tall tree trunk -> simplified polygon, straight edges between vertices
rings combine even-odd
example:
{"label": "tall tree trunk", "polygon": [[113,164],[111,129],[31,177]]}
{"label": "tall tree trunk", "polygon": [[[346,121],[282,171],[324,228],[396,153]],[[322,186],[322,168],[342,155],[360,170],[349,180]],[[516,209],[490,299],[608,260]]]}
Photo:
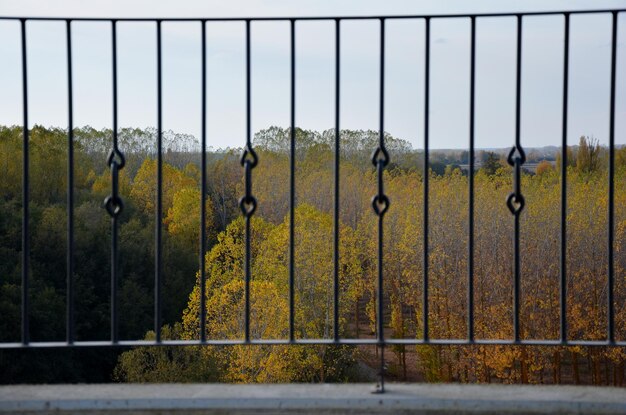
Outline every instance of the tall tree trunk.
{"label": "tall tree trunk", "polygon": [[572,360],[572,364],[575,384],[578,385],[580,384],[580,376],[578,358],[577,353],[576,353],[572,350],[570,350]]}
{"label": "tall tree trunk", "polygon": [[403,380],[406,381],[407,381],[407,374],[406,355],[406,346],[402,345],[402,360],[403,376]]}
{"label": "tall tree trunk", "polygon": [[591,379],[591,383],[594,384],[595,384],[595,375],[593,365],[591,359],[591,352],[592,351],[588,350],[586,356],[587,365],[588,369]]}
{"label": "tall tree trunk", "polygon": [[521,383],[523,384],[527,384],[528,382],[528,375],[527,358],[527,354],[526,347],[522,345],[521,350],[521,356],[520,358],[521,362],[520,366],[521,372]]}
{"label": "tall tree trunk", "polygon": [[491,378],[489,368],[486,362],[486,355],[484,346],[482,351],[483,357],[483,362],[484,374],[486,383],[491,383]]}
{"label": "tall tree trunk", "polygon": [[360,332],[360,325],[359,327],[360,322],[359,313],[360,315],[359,300],[358,298],[355,302],[355,322],[356,338],[359,338]]}
{"label": "tall tree trunk", "polygon": [[444,374],[443,370],[442,359],[442,352],[441,347],[437,347],[436,349],[437,351],[436,355],[438,372],[439,372],[438,375],[440,379],[443,379],[443,374]]}
{"label": "tall tree trunk", "polygon": [[553,383],[558,384],[562,383],[561,382],[561,363],[560,350],[555,350],[553,354]]}

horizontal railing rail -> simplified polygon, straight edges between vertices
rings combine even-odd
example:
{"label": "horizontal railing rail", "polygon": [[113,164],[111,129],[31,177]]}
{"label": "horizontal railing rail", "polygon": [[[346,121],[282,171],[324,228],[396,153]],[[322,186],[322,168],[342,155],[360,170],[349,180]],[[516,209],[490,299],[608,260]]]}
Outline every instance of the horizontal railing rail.
{"label": "horizontal railing rail", "polygon": [[[384,389],[384,347],[388,345],[530,345],[555,346],[626,346],[626,341],[616,340],[614,287],[615,283],[614,256],[615,118],[618,16],[626,10],[619,9],[510,13],[487,13],[379,16],[345,16],[226,18],[124,18],[0,17],[0,21],[14,20],[21,23],[21,45],[23,109],[22,233],[21,318],[21,342],[0,343],[0,349],[48,347],[162,346],[207,345],[375,345],[380,347],[381,379],[378,390]],[[567,314],[567,150],[569,50],[570,46],[570,16],[579,14],[609,14],[612,18],[608,154],[608,196],[606,324],[606,340],[575,340],[568,337]],[[520,135],[522,48],[523,21],[527,16],[561,15],[564,20],[563,108],[562,112],[560,212],[560,330],[558,339],[535,340],[523,339],[520,333],[520,283],[522,279],[520,261],[520,217],[526,205],[520,178],[526,158]],[[469,159],[468,172],[467,337],[456,339],[432,338],[429,326],[429,180],[430,28],[432,19],[464,18],[470,20]],[[475,200],[474,175],[476,171],[475,142],[476,25],[481,18],[513,17],[517,26],[515,108],[515,141],[507,159],[513,173],[513,188],[505,202],[513,217],[513,297],[513,335],[511,339],[481,339],[476,337],[474,279]],[[26,26],[29,21],[60,21],[66,23],[68,99],[68,122],[66,340],[57,342],[35,342],[30,340],[29,267],[30,250],[29,207],[29,103],[28,99]],[[385,140],[385,22],[399,19],[422,19],[425,25],[425,52],[423,60],[425,70],[423,123],[424,127],[423,248],[422,336],[418,338],[386,338],[384,332],[384,300],[383,233],[385,212],[393,208],[384,188],[384,171],[394,156],[387,150]],[[294,311],[295,241],[294,231],[296,148],[296,53],[295,28],[298,21],[329,21],[335,23],[334,120],[333,281],[333,326],[331,339],[296,339]],[[199,244],[199,280],[200,284],[199,335],[198,340],[166,340],[161,338],[163,273],[162,256],[163,178],[162,22],[198,22],[201,26],[202,85],[201,186]],[[207,129],[206,28],[209,23],[223,21],[245,22],[246,135],[244,149],[240,161],[244,171],[244,194],[238,203],[245,221],[244,292],[244,334],[242,340],[206,338],[206,274],[204,262],[207,253],[205,211],[207,190],[206,167]],[[290,23],[290,128],[289,199],[289,329],[287,339],[254,339],[250,332],[251,221],[258,204],[252,184],[253,172],[260,160],[253,146],[251,123],[251,23],[257,21],[285,21]],[[339,327],[339,286],[340,128],[340,36],[341,22],[349,20],[372,20],[380,23],[379,78],[379,137],[377,147],[373,149],[372,162],[376,170],[377,193],[372,197],[372,208],[378,219],[376,302],[376,338],[341,338]],[[103,203],[111,218],[111,274],[110,341],[75,341],[74,314],[74,146],[72,47],[72,22],[89,22],[107,22],[111,23],[113,116],[111,149],[107,161],[111,175],[111,193]],[[119,338],[118,289],[120,277],[118,236],[118,219],[125,206],[119,192],[118,176],[125,165],[125,157],[118,145],[117,22],[154,22],[156,27],[157,61],[157,166],[155,211],[154,340],[123,340]]]}
{"label": "horizontal railing rail", "polygon": [[17,20],[78,21],[142,21],[146,22],[167,21],[179,21],[196,22],[203,21],[207,22],[216,21],[283,21],[338,20],[368,20],[391,19],[415,19],[438,18],[461,18],[484,17],[504,17],[527,16],[560,15],[583,14],[589,14],[622,12],[626,9],[603,8],[601,9],[591,9],[569,10],[565,11],[559,10],[533,11],[512,12],[472,13],[415,14],[397,15],[372,15],[318,16],[269,16],[247,17],[66,17],[34,16],[30,17],[8,16],[0,16],[0,20]]}

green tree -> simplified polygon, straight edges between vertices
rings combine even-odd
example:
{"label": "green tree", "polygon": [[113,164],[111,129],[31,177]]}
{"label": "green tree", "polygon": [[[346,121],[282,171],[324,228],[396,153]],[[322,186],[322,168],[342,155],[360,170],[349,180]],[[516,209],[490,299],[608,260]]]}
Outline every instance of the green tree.
{"label": "green tree", "polygon": [[[117,381],[138,383],[157,382],[184,383],[189,382],[214,382],[218,380],[217,369],[211,360],[205,358],[206,354],[198,347],[183,347],[168,346],[164,347],[141,347],[122,353],[119,357],[118,362],[113,373],[113,379]],[[173,327],[164,326],[162,330],[162,338],[166,340],[179,339],[182,329],[179,323]],[[151,331],[146,334],[144,339],[154,341],[155,333]]]}
{"label": "green tree", "polygon": [[484,152],[483,155],[483,160],[481,170],[485,172],[489,176],[493,176],[502,166],[499,158],[497,154],[493,152]]}
{"label": "green tree", "polygon": [[[171,236],[178,241],[184,246],[193,251],[198,245],[200,229],[200,202],[201,194],[199,189],[190,187],[179,190],[174,194],[172,205],[168,210],[164,222]],[[208,240],[214,236],[214,229],[213,221],[214,215],[212,201],[205,197],[205,234]]]}
{"label": "green tree", "polygon": [[578,150],[576,158],[576,166],[577,170],[583,173],[590,173],[598,170],[600,163],[600,148],[599,141],[592,137],[581,136],[580,138]]}
{"label": "green tree", "polygon": [[[574,167],[576,164],[576,158],[573,149],[569,146],[566,147],[567,157],[567,167]],[[556,157],[556,171],[560,172],[561,168],[562,158],[562,150],[557,152]]]}
{"label": "green tree", "polygon": [[[134,178],[130,197],[141,211],[148,215],[154,212],[156,200],[157,182],[157,163],[155,159],[146,158]],[[162,168],[162,206],[163,212],[167,212],[172,206],[175,193],[185,188],[192,187],[198,188],[198,185],[194,178],[188,176],[183,172],[175,167],[167,163],[163,163]]]}

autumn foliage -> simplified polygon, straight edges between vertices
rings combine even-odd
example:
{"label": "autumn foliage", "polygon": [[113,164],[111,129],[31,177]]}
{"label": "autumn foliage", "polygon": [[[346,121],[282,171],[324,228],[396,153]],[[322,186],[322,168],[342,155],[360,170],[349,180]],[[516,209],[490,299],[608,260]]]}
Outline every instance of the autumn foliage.
{"label": "autumn foliage", "polygon": [[[140,348],[120,354],[114,377],[124,381],[207,381],[254,382],[339,381],[364,379],[358,367],[377,351],[373,348],[270,345],[172,348]],[[626,353],[622,347],[510,346],[481,345],[477,346],[423,346],[389,347],[386,354],[391,378],[435,381],[623,384]],[[606,149],[586,138],[568,150],[567,181],[567,323],[569,340],[605,340],[607,336],[608,189]],[[333,256],[334,133],[297,130],[294,288],[295,337],[299,339],[333,338]],[[252,280],[250,286],[250,326],[252,339],[286,339],[289,334],[289,130],[274,128],[257,133],[254,143],[261,161],[253,173],[253,192],[260,206],[252,221]],[[385,189],[392,203],[384,221],[384,311],[385,337],[416,338],[423,337],[424,174],[422,154],[403,141],[388,136],[386,140],[392,161],[384,173]],[[341,147],[339,233],[339,324],[341,337],[360,338],[376,335],[377,218],[371,210],[370,199],[376,192],[376,179],[369,157],[378,137],[371,131],[342,131]],[[429,169],[429,250],[427,254],[429,283],[429,336],[434,339],[462,339],[467,337],[468,303],[468,175],[452,162],[445,162],[445,170]],[[476,339],[511,339],[513,334],[513,219],[504,202],[512,186],[512,171],[491,153],[484,168],[478,169],[474,178],[474,323]],[[561,161],[556,159],[556,168],[550,162],[539,162],[536,171],[522,174],[522,191],[527,203],[521,217],[521,338],[559,340]],[[206,336],[210,339],[242,339],[244,324],[243,221],[236,202],[243,192],[242,176],[236,153],[213,153],[207,169],[207,251],[203,264],[206,274]],[[164,277],[172,294],[162,334],[164,338],[195,339],[199,337],[200,282],[198,268],[198,243],[200,220],[200,171],[190,152],[172,153],[163,167],[163,219],[167,267]],[[120,176],[122,195],[128,204],[128,215],[122,218],[121,234],[128,249],[152,242],[156,163],[149,152],[139,153],[141,162]],[[626,332],[626,151],[617,147],[615,178],[615,337],[623,341]],[[125,334],[149,337],[151,304],[143,305],[151,284],[133,273],[134,261],[154,254],[147,250],[130,259],[124,268],[126,311],[134,314]],[[53,199],[64,192],[63,176],[41,176],[33,191],[43,207],[33,227],[54,230],[64,211]],[[93,154],[86,147],[78,181],[86,200],[83,214],[108,191],[107,171],[88,164]],[[0,181],[5,201],[20,195],[15,183],[21,168],[5,156],[6,173],[14,178]],[[1,157],[20,143],[15,133],[4,129]],[[8,310],[12,294],[3,294],[1,306]],[[33,141],[40,134],[55,142],[45,131],[35,131]],[[6,283],[2,292],[13,292]],[[62,284],[54,289],[62,295]]]}

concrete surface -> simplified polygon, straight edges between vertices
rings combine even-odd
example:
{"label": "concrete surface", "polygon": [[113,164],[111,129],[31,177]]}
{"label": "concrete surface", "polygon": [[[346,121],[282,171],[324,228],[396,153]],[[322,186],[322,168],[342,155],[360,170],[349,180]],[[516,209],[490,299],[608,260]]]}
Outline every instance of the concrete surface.
{"label": "concrete surface", "polygon": [[372,394],[372,384],[303,384],[269,385],[181,384],[104,384],[100,385],[32,385],[0,386],[0,414],[161,414],[236,414],[269,413],[326,414],[352,413],[367,414],[382,413],[405,414],[537,414],[541,413],[562,414],[626,414],[626,389],[605,387],[547,386],[428,384],[388,384],[386,394]]}

